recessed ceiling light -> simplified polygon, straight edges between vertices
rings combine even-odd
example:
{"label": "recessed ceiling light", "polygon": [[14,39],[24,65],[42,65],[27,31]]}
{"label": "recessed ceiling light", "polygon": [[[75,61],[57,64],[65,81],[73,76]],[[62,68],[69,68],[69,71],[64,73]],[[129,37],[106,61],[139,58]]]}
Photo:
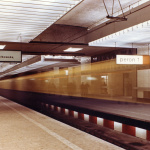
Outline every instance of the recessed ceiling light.
{"label": "recessed ceiling light", "polygon": [[5,49],[3,48],[7,45],[0,45],[0,49]]}
{"label": "recessed ceiling light", "polygon": [[49,59],[74,59],[74,56],[57,56],[47,55],[45,56],[44,57],[44,58]]}
{"label": "recessed ceiling light", "polygon": [[71,47],[63,51],[66,52],[74,52],[82,50],[84,48],[73,48]]}

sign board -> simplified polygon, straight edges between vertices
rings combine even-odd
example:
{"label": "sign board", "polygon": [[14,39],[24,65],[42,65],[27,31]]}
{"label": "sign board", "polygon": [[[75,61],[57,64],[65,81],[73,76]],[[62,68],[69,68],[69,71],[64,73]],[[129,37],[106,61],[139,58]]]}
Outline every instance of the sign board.
{"label": "sign board", "polygon": [[116,58],[116,64],[143,64],[143,56],[135,55],[117,55]]}
{"label": "sign board", "polygon": [[22,55],[21,51],[14,51],[4,50],[0,50],[0,62],[22,62]]}

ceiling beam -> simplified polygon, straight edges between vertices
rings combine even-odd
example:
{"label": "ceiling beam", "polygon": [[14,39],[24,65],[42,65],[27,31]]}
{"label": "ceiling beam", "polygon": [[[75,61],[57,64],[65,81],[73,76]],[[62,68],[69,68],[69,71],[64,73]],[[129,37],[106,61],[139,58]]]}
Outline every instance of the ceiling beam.
{"label": "ceiling beam", "polygon": [[132,10],[125,13],[125,17],[127,17],[127,21],[116,22],[111,20],[96,27],[88,31],[86,38],[86,42],[88,43],[90,42],[101,38],[114,33],[122,30],[133,26],[149,20],[150,20],[149,9],[150,11],[150,1],[148,2],[143,4],[137,7],[132,9]]}
{"label": "ceiling beam", "polygon": [[44,31],[38,36],[34,39],[33,38],[32,43],[33,41],[46,42],[58,42],[75,43],[85,43],[85,37],[83,36],[84,37],[80,36],[87,33],[87,28],[75,26],[67,25],[58,24],[54,24],[48,28]]}
{"label": "ceiling beam", "polygon": [[[63,50],[65,50],[70,47],[76,48],[80,47],[81,48],[88,47],[88,44],[80,43],[75,43],[59,42],[46,42],[34,41],[30,42],[32,43],[27,43],[11,42],[0,42],[0,45],[6,45],[4,49],[7,50],[21,50],[22,52],[22,54],[37,55],[67,55],[80,56],[85,54],[83,53],[78,53],[80,52],[75,53],[63,52]],[[56,53],[55,50],[58,50]]]}
{"label": "ceiling beam", "polygon": [[0,74],[1,75],[8,73],[12,71],[16,70],[25,66],[27,66],[36,62],[41,61],[41,56],[37,56],[30,59],[31,60],[26,61],[14,66],[14,67],[11,68],[1,73]]}
{"label": "ceiling beam", "polygon": [[88,44],[86,43],[76,43],[62,42],[51,42],[37,41],[32,41],[29,43],[40,44],[54,44],[67,45],[84,45],[88,46]]}

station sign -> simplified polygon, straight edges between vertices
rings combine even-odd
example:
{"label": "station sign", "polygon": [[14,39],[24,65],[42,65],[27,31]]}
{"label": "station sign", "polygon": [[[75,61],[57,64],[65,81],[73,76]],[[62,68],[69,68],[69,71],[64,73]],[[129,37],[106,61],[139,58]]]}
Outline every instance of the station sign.
{"label": "station sign", "polygon": [[0,50],[0,62],[22,62],[22,55],[21,51],[16,51],[4,50]]}
{"label": "station sign", "polygon": [[116,64],[143,64],[143,56],[135,55],[117,55],[116,58]]}
{"label": "station sign", "polygon": [[116,64],[134,64],[132,65],[136,64],[134,65],[143,64],[150,64],[150,56],[148,55],[142,55],[144,56],[140,55],[116,55]]}

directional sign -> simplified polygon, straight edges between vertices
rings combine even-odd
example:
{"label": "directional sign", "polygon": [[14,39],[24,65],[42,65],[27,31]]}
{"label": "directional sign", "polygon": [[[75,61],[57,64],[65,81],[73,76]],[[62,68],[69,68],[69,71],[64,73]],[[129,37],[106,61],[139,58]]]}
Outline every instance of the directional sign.
{"label": "directional sign", "polygon": [[22,62],[22,55],[21,51],[14,51],[4,50],[0,50],[0,62]]}

